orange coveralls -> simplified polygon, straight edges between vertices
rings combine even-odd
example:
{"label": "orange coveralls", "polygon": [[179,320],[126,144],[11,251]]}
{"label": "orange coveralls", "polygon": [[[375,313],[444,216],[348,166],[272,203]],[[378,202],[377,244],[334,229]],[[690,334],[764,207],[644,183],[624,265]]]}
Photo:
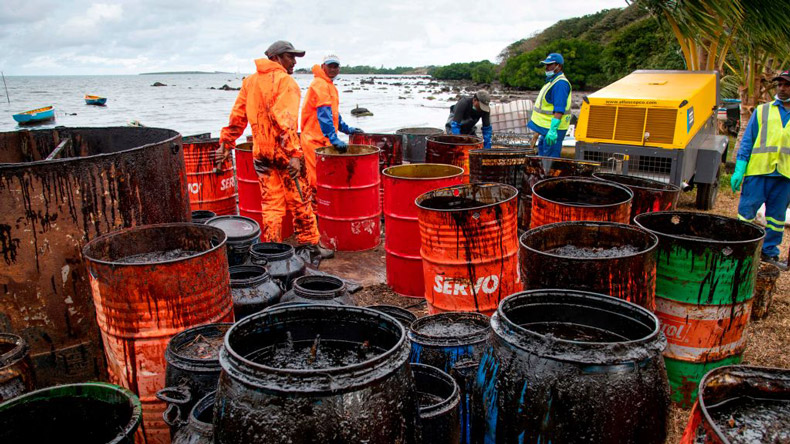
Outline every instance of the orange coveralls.
{"label": "orange coveralls", "polygon": [[315,152],[316,148],[330,146],[331,142],[322,132],[317,116],[317,108],[324,106],[331,106],[334,128],[338,130],[339,120],[339,97],[337,88],[319,65],[313,65],[312,70],[315,77],[306,94],[301,116],[301,144],[304,154],[308,180],[314,195],[316,186],[316,161]]}
{"label": "orange coveralls", "polygon": [[290,158],[303,156],[297,133],[298,108],[300,100],[300,90],[297,83],[280,64],[263,58],[255,60],[257,72],[247,77],[244,81],[231,113],[228,126],[222,129],[219,140],[229,148],[235,148],[235,142],[243,133],[248,123],[252,127],[254,164],[259,180],[262,202],[262,240],[272,242],[280,242],[282,220],[288,207],[294,216],[294,225],[297,241],[301,244],[317,244],[320,237],[317,227],[317,222],[310,204],[311,197],[304,167],[298,179],[304,194],[304,202],[300,197],[293,179],[288,175],[287,168]]}

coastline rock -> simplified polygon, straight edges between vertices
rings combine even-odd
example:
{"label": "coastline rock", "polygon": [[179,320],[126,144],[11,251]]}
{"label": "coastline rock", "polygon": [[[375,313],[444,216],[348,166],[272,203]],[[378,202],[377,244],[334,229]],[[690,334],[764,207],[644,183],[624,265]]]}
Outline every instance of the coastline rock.
{"label": "coastline rock", "polygon": [[168,86],[165,84],[158,81],[154,83],[150,86],[157,87]]}
{"label": "coastline rock", "polygon": [[366,108],[362,108],[357,105],[356,108],[355,108],[351,110],[351,114],[354,116],[360,117],[367,116],[371,116],[375,115]]}
{"label": "coastline rock", "polygon": [[219,90],[230,91],[237,91],[241,89],[242,88],[235,88],[231,87],[226,84],[218,88]]}

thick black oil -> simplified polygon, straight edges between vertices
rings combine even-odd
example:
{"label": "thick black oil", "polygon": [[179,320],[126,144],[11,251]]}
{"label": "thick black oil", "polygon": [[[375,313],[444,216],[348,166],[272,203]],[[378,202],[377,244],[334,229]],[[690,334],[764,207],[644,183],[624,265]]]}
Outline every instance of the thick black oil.
{"label": "thick black oil", "polygon": [[214,411],[213,405],[199,411],[196,417],[197,420],[204,423],[211,424],[213,420],[213,415]]}
{"label": "thick black oil", "polygon": [[550,335],[558,339],[585,342],[623,342],[629,339],[610,331],[590,326],[575,323],[557,322],[536,322],[521,325],[523,328],[542,335]]}
{"label": "thick black oil", "polygon": [[56,398],[28,403],[4,412],[0,424],[0,443],[45,443],[68,442],[84,444],[104,444],[114,439],[127,424],[131,417],[131,409],[125,405],[116,405],[85,397],[73,397],[69,398]]}
{"label": "thick black oil", "polygon": [[218,360],[219,352],[223,344],[223,335],[213,336],[205,336],[198,334],[190,341],[180,346],[176,349],[176,353],[180,356],[186,358],[206,360]]}
{"label": "thick black oil", "polygon": [[546,250],[545,253],[561,256],[579,258],[608,258],[624,256],[636,254],[640,251],[637,247],[630,245],[624,245],[606,248],[600,247],[579,247],[569,244],[557,248]]}
{"label": "thick black oil", "polygon": [[424,200],[419,203],[421,207],[439,210],[452,210],[477,208],[488,204],[477,200],[453,196],[436,196]]}
{"label": "thick black oil", "polygon": [[187,258],[198,254],[201,252],[179,249],[172,250],[148,252],[124,257],[117,259],[113,262],[128,264],[151,263],[161,262]]}
{"label": "thick black oil", "polygon": [[0,356],[1,356],[13,350],[17,345],[16,343],[6,342],[0,342]]}
{"label": "thick black oil", "polygon": [[738,397],[707,408],[708,412],[717,426],[733,444],[760,443],[790,443],[790,400],[779,400],[759,399],[748,397]]}
{"label": "thick black oil", "polygon": [[322,281],[315,281],[303,282],[298,285],[305,290],[316,291],[323,291],[327,292],[339,290],[342,286],[342,283],[320,280]]}
{"label": "thick black oil", "polygon": [[422,335],[436,337],[457,337],[471,335],[481,331],[487,329],[488,325],[482,325],[469,319],[447,319],[437,318],[432,322],[421,325],[415,331]]}
{"label": "thick black oil", "polygon": [[431,407],[440,403],[444,400],[442,397],[432,393],[417,392],[418,396],[418,404],[420,408],[426,408]]}
{"label": "thick black oil", "polygon": [[387,350],[370,345],[367,341],[363,343],[344,341],[336,339],[322,339],[318,336],[315,340],[301,341],[289,341],[260,349],[247,356],[248,359],[256,363],[276,368],[306,370],[343,367],[358,364],[371,359],[385,352]]}

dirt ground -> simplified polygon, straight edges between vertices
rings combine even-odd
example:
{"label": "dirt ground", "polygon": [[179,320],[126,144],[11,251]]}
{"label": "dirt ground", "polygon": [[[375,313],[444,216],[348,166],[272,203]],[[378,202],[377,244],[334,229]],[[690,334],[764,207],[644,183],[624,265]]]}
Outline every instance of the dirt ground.
{"label": "dirt ground", "polygon": [[[364,288],[353,295],[355,300],[359,306],[379,304],[393,305],[409,309],[419,317],[428,313],[423,299],[400,297],[386,285],[385,254],[382,242],[377,248],[364,252],[346,253],[338,252],[336,258],[322,263],[320,269],[326,272],[353,279],[363,284]],[[760,320],[752,322],[749,328],[749,342],[744,354],[743,364],[748,365],[772,367],[790,367],[790,360],[784,352],[790,348],[790,273],[783,271],[777,281],[772,304],[766,317]],[[670,413],[667,443],[678,443],[688,420],[690,411],[673,406]],[[737,217],[738,195],[731,192],[728,187],[722,186],[714,209],[708,212],[730,217]],[[678,206],[678,210],[697,211],[694,206],[696,191],[682,194]],[[790,241],[786,235],[781,248],[781,260],[786,260]],[[721,180],[723,184],[728,182],[728,175]]]}

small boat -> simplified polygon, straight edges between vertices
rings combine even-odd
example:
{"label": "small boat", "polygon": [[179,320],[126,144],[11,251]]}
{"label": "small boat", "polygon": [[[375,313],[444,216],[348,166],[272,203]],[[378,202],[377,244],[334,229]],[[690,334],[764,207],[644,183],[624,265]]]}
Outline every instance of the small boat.
{"label": "small boat", "polygon": [[54,106],[48,106],[41,108],[32,110],[13,115],[14,120],[20,124],[29,124],[42,122],[54,119],[55,115]]}
{"label": "small boat", "polygon": [[105,105],[107,98],[98,96],[90,95],[85,95],[84,99],[85,99],[86,104],[91,105]]}

